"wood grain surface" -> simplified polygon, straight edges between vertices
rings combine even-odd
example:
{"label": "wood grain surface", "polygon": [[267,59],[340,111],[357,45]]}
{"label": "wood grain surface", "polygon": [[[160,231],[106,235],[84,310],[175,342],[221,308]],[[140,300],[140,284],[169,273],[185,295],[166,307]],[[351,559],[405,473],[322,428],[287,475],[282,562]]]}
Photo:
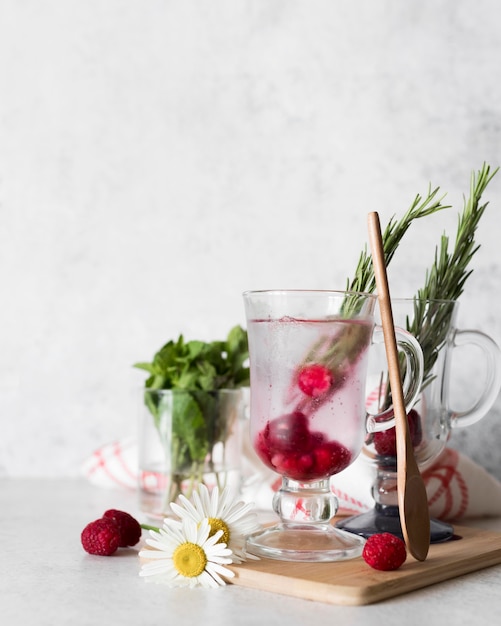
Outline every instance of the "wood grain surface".
{"label": "wood grain surface", "polygon": [[264,559],[231,566],[236,576],[230,581],[234,584],[326,603],[342,605],[364,605],[390,598],[484,568],[501,563],[501,533],[457,526],[455,530],[456,538],[444,543],[431,545],[427,560],[421,563],[409,555],[403,566],[394,572],[382,572],[372,569],[359,557],[355,559],[330,563],[288,562],[269,559]]}

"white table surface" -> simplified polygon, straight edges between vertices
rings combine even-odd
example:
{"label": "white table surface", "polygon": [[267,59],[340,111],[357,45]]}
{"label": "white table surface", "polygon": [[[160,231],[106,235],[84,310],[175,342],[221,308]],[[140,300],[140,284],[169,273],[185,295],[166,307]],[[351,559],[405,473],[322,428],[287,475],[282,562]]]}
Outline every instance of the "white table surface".
{"label": "white table surface", "polygon": [[[84,526],[110,508],[126,510],[144,521],[137,509],[136,495],[132,492],[102,489],[81,480],[0,479],[0,622],[5,625],[15,624],[43,626],[98,624],[127,626],[170,625],[224,626],[229,625],[290,626],[316,624],[368,625],[417,624],[421,626],[475,624],[498,624],[501,607],[501,565],[489,568],[369,606],[340,606],[308,601],[232,585],[216,589],[170,589],[165,586],[145,583],[138,575],[139,567],[136,549],[122,549],[112,557],[99,557],[86,554],[80,545],[80,533]],[[475,521],[474,525],[501,532],[501,519]]]}

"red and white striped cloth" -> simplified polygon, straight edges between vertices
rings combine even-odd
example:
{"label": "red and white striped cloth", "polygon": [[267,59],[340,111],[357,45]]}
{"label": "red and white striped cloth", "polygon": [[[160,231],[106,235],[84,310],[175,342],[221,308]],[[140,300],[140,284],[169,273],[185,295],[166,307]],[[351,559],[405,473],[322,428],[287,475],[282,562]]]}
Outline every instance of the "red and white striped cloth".
{"label": "red and white striped cloth", "polygon": [[[501,515],[501,483],[466,456],[450,448],[446,448],[435,464],[423,474],[432,516],[439,519],[450,520]],[[136,441],[129,438],[102,446],[83,464],[82,472],[93,484],[105,487],[118,487],[132,490],[137,488],[138,460]],[[374,506],[370,491],[374,476],[369,464],[360,457],[350,467],[331,479],[332,490],[339,499],[339,515],[350,515],[366,511]],[[273,493],[280,483],[280,478],[260,462],[248,442],[244,449],[242,473],[244,480],[242,498],[255,504],[258,509],[270,509]]]}

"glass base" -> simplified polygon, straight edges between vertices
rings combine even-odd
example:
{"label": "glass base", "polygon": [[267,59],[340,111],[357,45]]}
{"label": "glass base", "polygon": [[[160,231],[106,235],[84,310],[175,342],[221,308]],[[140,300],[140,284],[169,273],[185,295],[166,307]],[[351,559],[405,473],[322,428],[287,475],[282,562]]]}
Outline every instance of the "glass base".
{"label": "glass base", "polygon": [[330,562],[355,558],[361,555],[366,539],[351,533],[338,529],[329,524],[315,525],[280,523],[250,536],[246,543],[246,550],[256,556],[273,559],[287,561],[318,562]]}
{"label": "glass base", "polygon": [[[388,532],[403,539],[403,535],[401,526],[398,506],[386,506],[376,505],[376,507],[368,512],[347,518],[336,523],[336,528],[341,529],[345,531],[362,537],[367,538],[376,533]],[[446,541],[452,538],[454,534],[454,526],[436,519],[430,519],[430,543],[438,543]]]}

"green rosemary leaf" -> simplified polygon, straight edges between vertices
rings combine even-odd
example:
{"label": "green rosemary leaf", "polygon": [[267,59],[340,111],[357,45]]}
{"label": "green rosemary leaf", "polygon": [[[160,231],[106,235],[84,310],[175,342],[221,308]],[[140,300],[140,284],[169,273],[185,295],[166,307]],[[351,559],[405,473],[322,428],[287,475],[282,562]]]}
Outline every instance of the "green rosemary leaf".
{"label": "green rosemary leaf", "polygon": [[463,211],[459,214],[455,241],[451,252],[449,252],[449,239],[444,233],[435,251],[434,263],[426,273],[424,285],[414,297],[414,319],[407,322],[407,330],[413,334],[422,346],[424,357],[424,385],[429,379],[433,366],[446,339],[453,311],[453,304],[449,307],[440,306],[432,300],[448,300],[455,302],[463,292],[465,283],[474,270],[468,268],[473,257],[480,247],[475,241],[476,229],[488,203],[480,204],[482,196],[487,186],[500,168],[491,171],[490,166],[484,163],[482,167],[477,173],[473,172],[470,181],[470,191],[468,199],[464,201]]}
{"label": "green rosemary leaf", "polygon": [[[439,191],[438,187],[431,191],[431,185],[424,200],[421,195],[417,195],[409,208],[401,219],[397,221],[395,215],[391,218],[382,234],[386,265],[390,263],[402,239],[414,220],[433,214],[451,206],[442,204],[443,197],[437,197]],[[373,293],[376,287],[375,279],[371,256],[365,247],[359,258],[353,279],[347,281],[347,290],[352,291]]]}
{"label": "green rosemary leaf", "polygon": [[[432,371],[440,350],[446,340],[454,308],[454,304],[463,292],[465,284],[473,270],[469,268],[472,259],[480,247],[475,241],[476,230],[488,203],[481,204],[482,195],[499,168],[493,170],[485,162],[480,170],[471,174],[469,196],[464,201],[463,211],[459,214],[456,235],[453,248],[449,251],[449,238],[445,233],[441,236],[439,244],[435,249],[434,262],[426,272],[424,284],[414,297],[413,318],[407,319],[406,326],[408,331],[415,336],[422,348],[424,357],[424,370],[423,387],[431,381]],[[392,217],[382,234],[386,265],[390,263],[403,237],[414,220],[433,214],[440,210],[451,207],[442,204],[443,197],[437,198],[439,188],[431,189],[424,200],[418,195],[408,210],[399,221]],[[348,280],[348,290],[355,291],[373,292],[376,287],[371,257],[365,248],[360,257],[352,281]],[[451,301],[450,306],[443,306],[443,300]]]}

